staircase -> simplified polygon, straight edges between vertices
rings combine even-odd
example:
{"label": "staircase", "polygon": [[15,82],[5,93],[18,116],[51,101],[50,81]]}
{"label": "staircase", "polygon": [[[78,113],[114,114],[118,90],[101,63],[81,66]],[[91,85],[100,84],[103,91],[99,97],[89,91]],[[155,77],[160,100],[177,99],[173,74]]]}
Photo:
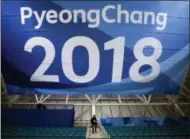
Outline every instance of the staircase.
{"label": "staircase", "polygon": [[98,133],[92,134],[92,128],[90,124],[90,122],[88,122],[87,132],[86,137],[86,139],[110,139],[110,137],[104,128],[100,123],[98,123],[97,132]]}

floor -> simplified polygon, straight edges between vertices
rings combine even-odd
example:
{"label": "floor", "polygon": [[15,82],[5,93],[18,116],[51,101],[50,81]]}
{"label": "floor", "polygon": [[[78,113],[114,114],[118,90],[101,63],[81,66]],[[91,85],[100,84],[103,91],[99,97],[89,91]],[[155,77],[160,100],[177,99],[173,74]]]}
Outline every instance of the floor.
{"label": "floor", "polygon": [[107,139],[104,135],[100,130],[101,129],[97,128],[97,133],[93,134],[92,133],[92,128],[90,128],[90,137],[89,135],[88,139]]}

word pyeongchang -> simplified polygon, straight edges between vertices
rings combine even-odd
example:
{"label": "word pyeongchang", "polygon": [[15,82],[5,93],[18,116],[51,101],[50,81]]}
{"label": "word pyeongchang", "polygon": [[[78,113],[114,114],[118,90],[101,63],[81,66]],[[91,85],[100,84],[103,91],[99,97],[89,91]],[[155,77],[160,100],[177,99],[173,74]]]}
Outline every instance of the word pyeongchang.
{"label": "word pyeongchang", "polygon": [[35,26],[33,27],[36,29],[40,29],[45,21],[49,23],[50,24],[55,24],[59,22],[64,23],[62,24],[67,24],[71,22],[76,23],[82,22],[83,23],[88,23],[88,27],[91,28],[97,28],[100,24],[100,22],[105,22],[109,24],[113,24],[115,23],[122,24],[120,23],[131,24],[145,24],[156,25],[156,29],[159,30],[164,30],[167,24],[167,13],[163,13],[161,12],[157,13],[157,14],[151,11],[139,11],[135,10],[130,12],[125,9],[122,9],[122,7],[119,3],[118,5],[108,5],[104,7],[100,10],[101,9],[91,9],[87,11],[83,9],[70,10],[66,9],[60,11],[52,10],[54,9],[48,10],[36,11],[32,9],[29,7],[21,7],[20,10],[21,18],[21,22],[24,26],[27,22],[25,21],[29,19],[35,17],[35,18],[37,22]]}

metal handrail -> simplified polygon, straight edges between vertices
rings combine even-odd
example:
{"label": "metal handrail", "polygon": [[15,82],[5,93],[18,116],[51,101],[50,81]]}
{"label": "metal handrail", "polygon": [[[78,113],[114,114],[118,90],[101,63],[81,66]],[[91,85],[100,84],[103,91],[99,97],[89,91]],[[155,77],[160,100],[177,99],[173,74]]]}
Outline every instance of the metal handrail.
{"label": "metal handrail", "polygon": [[[107,139],[110,139],[110,136],[101,123],[102,122],[97,121],[99,122],[97,123],[99,126],[101,132],[105,135]],[[86,139],[88,139],[90,136],[90,125],[91,127],[90,121],[88,121],[87,128]]]}
{"label": "metal handrail", "polygon": [[90,121],[88,121],[87,128],[86,138],[88,139],[89,135],[90,137],[89,131],[90,125]]}
{"label": "metal handrail", "polygon": [[106,138],[110,139],[110,136],[101,123],[100,121],[99,123],[98,123],[101,131],[105,136],[106,134]]}

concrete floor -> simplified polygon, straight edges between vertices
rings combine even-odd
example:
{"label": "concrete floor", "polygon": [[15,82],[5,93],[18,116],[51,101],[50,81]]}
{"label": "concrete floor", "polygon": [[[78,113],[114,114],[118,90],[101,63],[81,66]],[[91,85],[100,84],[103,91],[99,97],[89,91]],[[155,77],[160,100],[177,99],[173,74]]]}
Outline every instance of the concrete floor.
{"label": "concrete floor", "polygon": [[90,128],[89,133],[90,131],[90,136],[86,139],[107,139],[105,135],[101,132],[99,128],[97,128],[97,133],[93,134],[92,133],[92,128]]}

